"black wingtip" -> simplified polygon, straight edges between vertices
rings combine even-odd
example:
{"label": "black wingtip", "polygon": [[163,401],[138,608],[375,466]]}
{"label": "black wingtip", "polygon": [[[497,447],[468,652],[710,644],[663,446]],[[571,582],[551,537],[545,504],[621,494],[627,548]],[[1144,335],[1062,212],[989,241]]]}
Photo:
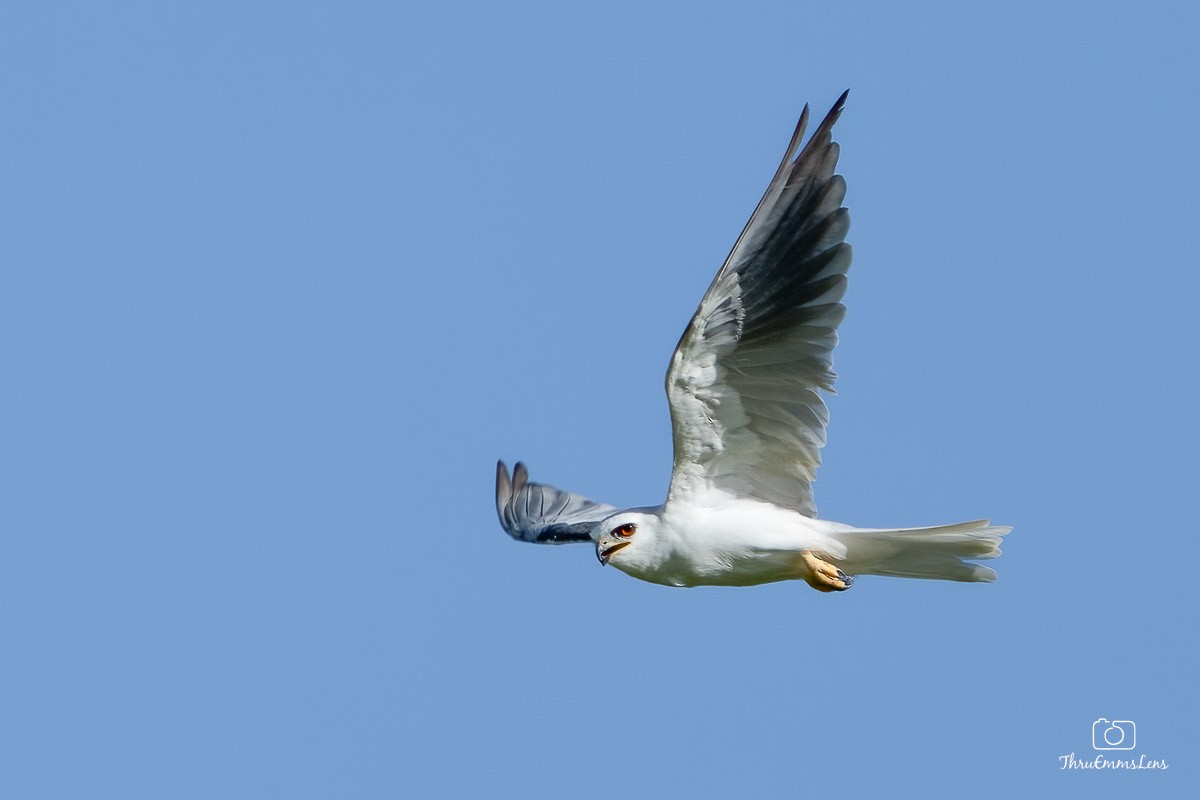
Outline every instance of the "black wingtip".
{"label": "black wingtip", "polygon": [[802,141],[807,128],[810,115],[810,107],[808,103],[805,103],[788,147],[788,155],[792,154],[797,150],[799,145]]}
{"label": "black wingtip", "polygon": [[511,484],[509,473],[506,465],[503,460],[497,460],[496,475],[497,491],[502,485],[507,489]]}
{"label": "black wingtip", "polygon": [[806,149],[812,146],[812,143],[828,133],[839,118],[844,109],[850,89],[846,89],[839,97],[831,109],[824,117],[807,145],[802,150],[801,145],[807,125],[810,113],[809,103],[804,105],[800,118],[789,144],[784,158],[776,174],[776,179],[785,172],[790,164],[798,160]]}
{"label": "black wingtip", "polygon": [[497,512],[503,525],[507,528],[507,522],[505,516],[505,510],[512,498],[511,483],[507,468],[505,464],[502,460],[498,460],[497,464],[496,479],[496,500]]}
{"label": "black wingtip", "polygon": [[[833,125],[844,111],[850,89],[846,89],[839,97],[825,117],[818,130],[827,129]],[[817,134],[818,133],[814,133],[814,138]]]}
{"label": "black wingtip", "polygon": [[528,472],[523,462],[517,462],[513,468],[512,481],[512,490],[514,495],[518,494],[528,481]]}
{"label": "black wingtip", "polygon": [[832,128],[839,119],[844,109],[849,90],[848,88],[841,95],[830,110],[822,120],[807,143],[794,160],[797,164],[804,159],[808,153],[818,148],[830,146],[832,139]]}

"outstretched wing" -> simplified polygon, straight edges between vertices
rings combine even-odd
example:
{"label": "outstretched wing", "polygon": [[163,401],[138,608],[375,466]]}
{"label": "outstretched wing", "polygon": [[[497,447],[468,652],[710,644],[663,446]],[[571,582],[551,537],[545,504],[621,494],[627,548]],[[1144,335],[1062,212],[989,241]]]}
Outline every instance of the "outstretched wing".
{"label": "outstretched wing", "polygon": [[526,468],[520,461],[515,465],[511,479],[504,461],[497,462],[496,488],[497,510],[502,526],[515,539],[529,542],[555,544],[571,542],[590,542],[590,530],[599,522],[621,509],[614,506],[595,502],[581,495],[563,491],[552,486],[529,482]]}
{"label": "outstretched wing", "polygon": [[831,391],[835,379],[831,356],[837,341],[836,330],[844,315],[843,297],[852,250],[844,241],[849,226],[844,179],[834,174],[839,151],[830,134],[847,98],[842,95],[801,151],[808,113],[806,106],[778,170],[680,340],[668,370],[666,385],[673,425],[674,463],[670,496],[717,488],[816,516],[810,484],[819,464],[829,414],[818,390]]}

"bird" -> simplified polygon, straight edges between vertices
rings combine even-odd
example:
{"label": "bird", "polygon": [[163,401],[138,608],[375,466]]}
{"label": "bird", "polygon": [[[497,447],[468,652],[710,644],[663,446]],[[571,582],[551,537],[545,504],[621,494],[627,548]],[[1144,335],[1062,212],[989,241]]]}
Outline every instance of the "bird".
{"label": "bird", "polygon": [[592,543],[598,560],[642,581],[673,587],[745,586],[800,579],[820,592],[845,592],[858,576],[871,575],[967,582],[993,582],[996,571],[975,562],[999,556],[1002,539],[1012,528],[978,520],[931,527],[862,528],[817,517],[812,488],[829,417],[822,393],[833,393],[833,360],[851,257],[845,180],[835,172],[840,150],[832,131],[846,105],[847,89],[804,143],[810,108],[806,103],[780,164],[761,199],[703,297],[670,358],[665,383],[672,425],[673,465],[665,502],[656,507],[622,508],[530,480],[526,466],[518,461],[511,475],[503,461],[496,463],[496,507],[502,527],[515,540],[545,544]]}

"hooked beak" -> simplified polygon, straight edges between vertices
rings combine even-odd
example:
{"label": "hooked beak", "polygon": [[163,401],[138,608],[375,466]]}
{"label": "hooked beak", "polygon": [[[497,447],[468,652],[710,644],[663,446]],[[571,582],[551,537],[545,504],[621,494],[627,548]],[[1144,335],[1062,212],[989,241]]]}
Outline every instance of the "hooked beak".
{"label": "hooked beak", "polygon": [[607,564],[613,555],[618,551],[632,543],[628,540],[617,540],[606,536],[600,538],[597,543],[596,549],[597,557],[602,566]]}

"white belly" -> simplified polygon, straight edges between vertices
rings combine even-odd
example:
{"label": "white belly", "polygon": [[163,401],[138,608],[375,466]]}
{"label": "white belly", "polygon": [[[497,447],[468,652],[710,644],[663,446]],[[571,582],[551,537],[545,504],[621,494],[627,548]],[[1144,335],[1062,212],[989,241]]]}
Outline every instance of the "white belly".
{"label": "white belly", "polygon": [[844,555],[844,547],[829,533],[840,526],[835,523],[807,518],[797,512],[756,501],[722,497],[720,502],[703,504],[671,502],[662,509],[661,524],[651,548],[628,560],[615,558],[612,563],[632,576],[654,583],[683,587],[703,585],[744,586],[800,578],[799,553],[804,550],[815,550],[836,557]]}

